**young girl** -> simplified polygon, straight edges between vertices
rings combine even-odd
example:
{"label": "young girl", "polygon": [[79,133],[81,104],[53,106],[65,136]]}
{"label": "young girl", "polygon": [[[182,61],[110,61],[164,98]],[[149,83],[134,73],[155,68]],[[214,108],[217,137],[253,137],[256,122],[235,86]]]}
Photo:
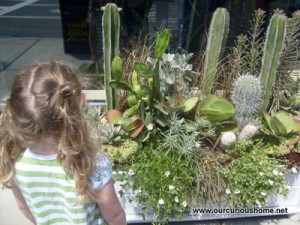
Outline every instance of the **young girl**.
{"label": "young girl", "polygon": [[11,94],[0,116],[0,182],[11,187],[19,207],[25,216],[35,224],[69,224],[97,224],[122,225],[126,224],[125,215],[116,195],[112,179],[112,169],[108,159],[93,142],[90,136],[88,127],[81,111],[80,99],[81,89],[80,84],[73,70],[65,64],[58,62],[51,62],[29,66],[17,74],[13,83]]}

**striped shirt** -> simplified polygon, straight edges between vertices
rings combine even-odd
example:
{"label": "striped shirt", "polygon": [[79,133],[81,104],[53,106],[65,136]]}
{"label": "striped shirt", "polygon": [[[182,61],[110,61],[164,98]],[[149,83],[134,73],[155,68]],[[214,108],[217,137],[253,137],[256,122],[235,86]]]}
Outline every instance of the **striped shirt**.
{"label": "striped shirt", "polygon": [[[15,165],[15,181],[21,191],[24,198],[32,213],[35,218],[38,225],[69,225],[73,224],[84,225],[102,225],[106,224],[102,218],[96,203],[88,200],[84,203],[80,205],[76,205],[77,197],[78,196],[75,190],[75,183],[73,175],[67,175],[61,165],[56,158],[58,155],[38,155],[33,153],[27,148],[21,156],[20,156]],[[107,157],[102,153],[97,155],[96,169],[91,178],[91,184],[95,190],[101,189],[112,178],[112,170],[111,165]]]}

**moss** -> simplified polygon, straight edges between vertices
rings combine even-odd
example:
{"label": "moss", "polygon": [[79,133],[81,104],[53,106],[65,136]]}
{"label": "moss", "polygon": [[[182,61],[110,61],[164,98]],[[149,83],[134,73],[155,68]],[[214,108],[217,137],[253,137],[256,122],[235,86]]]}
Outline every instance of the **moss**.
{"label": "moss", "polygon": [[116,166],[121,164],[125,164],[130,162],[134,153],[139,149],[139,147],[138,143],[132,140],[127,139],[119,145],[115,146],[116,145],[103,145],[103,148],[105,153],[110,159],[113,166]]}

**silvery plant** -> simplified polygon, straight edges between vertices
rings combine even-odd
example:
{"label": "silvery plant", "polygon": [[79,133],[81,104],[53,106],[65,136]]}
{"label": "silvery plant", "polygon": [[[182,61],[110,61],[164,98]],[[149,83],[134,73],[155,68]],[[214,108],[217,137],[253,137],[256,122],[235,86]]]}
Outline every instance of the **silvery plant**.
{"label": "silvery plant", "polygon": [[186,54],[182,54],[178,53],[174,54],[167,53],[169,54],[163,54],[160,64],[159,72],[160,78],[160,90],[163,96],[167,99],[173,96],[188,98],[190,94],[190,87],[189,83],[192,79],[191,77],[193,72],[192,69],[193,69],[192,64],[187,63],[191,59],[193,55],[192,53]]}
{"label": "silvery plant", "polygon": [[239,76],[234,83],[232,94],[232,102],[235,106],[235,113],[234,118],[237,123],[239,130],[241,130],[250,123],[255,123],[255,114],[259,111],[261,104],[262,87],[260,79],[251,75],[248,73]]}

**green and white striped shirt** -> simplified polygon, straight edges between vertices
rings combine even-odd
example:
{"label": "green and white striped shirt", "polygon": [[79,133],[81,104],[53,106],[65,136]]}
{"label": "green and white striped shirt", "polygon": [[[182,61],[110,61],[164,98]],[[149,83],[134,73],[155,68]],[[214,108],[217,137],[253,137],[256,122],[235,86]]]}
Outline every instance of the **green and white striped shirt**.
{"label": "green and white striped shirt", "polygon": [[[20,156],[15,165],[15,181],[22,193],[26,202],[35,218],[38,225],[89,225],[102,225],[106,224],[102,218],[97,205],[95,202],[87,201],[81,205],[76,205],[77,198],[77,194],[75,191],[75,184],[74,177],[66,174],[60,163],[56,160],[57,155],[49,155],[47,156],[34,154],[27,148],[24,153]],[[112,177],[112,170],[111,165],[107,157],[102,152],[96,156],[97,164],[96,162],[97,168],[91,178],[91,184],[95,190],[101,189]]]}

